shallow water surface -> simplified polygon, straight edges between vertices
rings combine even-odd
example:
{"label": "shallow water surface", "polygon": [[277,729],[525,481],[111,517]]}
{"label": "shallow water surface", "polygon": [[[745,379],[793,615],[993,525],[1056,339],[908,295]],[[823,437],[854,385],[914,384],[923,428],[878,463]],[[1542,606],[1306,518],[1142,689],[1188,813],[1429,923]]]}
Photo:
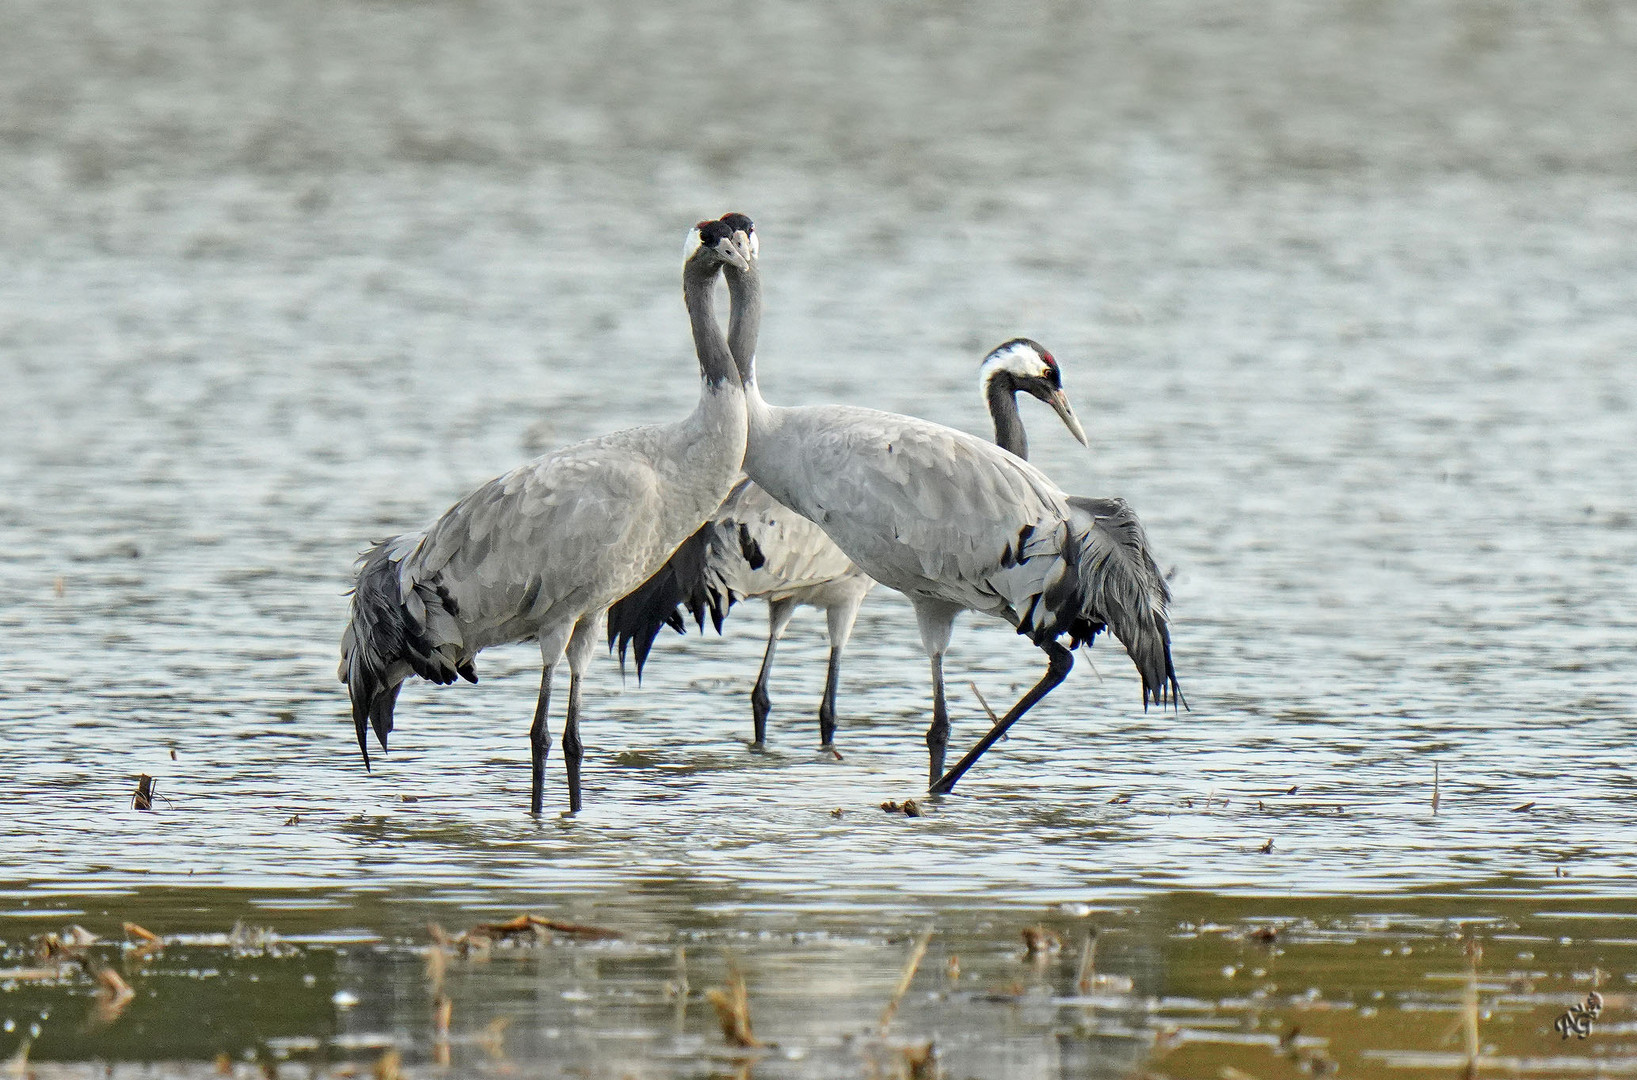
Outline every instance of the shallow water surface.
{"label": "shallow water surface", "polygon": [[[412,1068],[439,1064],[423,971],[429,918],[454,928],[527,911],[621,928],[620,942],[509,946],[450,967],[452,1064],[664,1076],[733,1070],[701,995],[737,956],[768,1039],[755,1075],[895,1074],[899,1045],[931,1037],[954,1076],[1289,1073],[1312,1037],[1355,1071],[1446,1069],[1468,939],[1480,938],[1484,1040],[1548,1073],[1552,1023],[1596,969],[1610,973],[1609,1019],[1571,1053],[1616,1067],[1637,832],[1630,753],[1637,629],[1637,475],[1630,359],[1637,347],[1637,191],[1631,13],[1618,6],[1197,4],[892,7],[875,13],[776,3],[738,12],[739,64],[701,64],[688,42],[720,16],[697,5],[215,3],[0,10],[0,333],[0,713],[8,796],[0,822],[0,928],[12,967],[27,964],[30,937],[78,921],[106,939],[127,919],[180,938],[130,972],[139,997],[103,1030],[84,1026],[90,976],[3,983],[1,1054],[47,1009],[31,1060],[266,1060],[375,1062],[389,1042]],[[768,294],[759,368],[773,402],[848,401],[901,410],[988,434],[973,375],[988,347],[1026,333],[1058,355],[1092,452],[1026,401],[1034,459],[1070,492],[1128,498],[1173,577],[1176,662],[1192,711],[1143,713],[1131,665],[1106,641],[948,796],[909,817],[878,808],[924,792],[928,688],[908,605],[880,591],[866,604],[845,663],[838,758],[814,747],[825,651],[820,618],[801,614],[780,648],[770,749],[746,748],[764,609],[737,608],[723,636],[665,637],[641,683],[600,662],[586,689],[586,812],[566,818],[555,759],[547,817],[524,815],[538,652],[526,645],[485,652],[478,686],[406,688],[390,753],[363,771],[335,669],[352,559],[370,541],[423,524],[480,481],[571,439],[685,414],[698,386],[676,283],[677,244],[692,221],[731,208],[757,218]],[[966,620],[948,660],[958,747],[1039,675],[1041,655],[1000,625]],[[1122,991],[1086,1003],[1071,985],[1082,929],[1092,923]],[[868,1033],[913,942],[932,928],[929,958],[886,1041]],[[201,941],[242,921],[294,943],[291,957]],[[1019,933],[1039,921],[1063,935],[1063,954],[1024,963]],[[189,1003],[258,1022],[188,1030]],[[1295,927],[1264,963],[1251,932],[1270,921]],[[1596,933],[1556,932],[1553,912],[1597,915]],[[154,812],[129,808],[140,773],[158,778]],[[665,990],[686,950],[690,994]],[[482,1033],[506,1019],[502,1056]]]}

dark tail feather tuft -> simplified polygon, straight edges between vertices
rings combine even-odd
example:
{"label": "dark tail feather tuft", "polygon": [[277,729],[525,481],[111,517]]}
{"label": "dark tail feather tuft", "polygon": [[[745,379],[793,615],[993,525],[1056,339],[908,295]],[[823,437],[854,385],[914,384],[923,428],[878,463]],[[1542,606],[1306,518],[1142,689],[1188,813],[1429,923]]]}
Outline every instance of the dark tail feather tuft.
{"label": "dark tail feather tuft", "polygon": [[1029,616],[1020,622],[1019,631],[1039,644],[1068,633],[1074,646],[1089,645],[1105,629],[1119,639],[1141,675],[1144,709],[1152,705],[1186,708],[1172,660],[1167,612],[1170,592],[1151,554],[1140,522],[1123,500],[1070,497],[1068,501],[1076,511],[1060,553],[1065,565],[1062,575],[1045,590]]}
{"label": "dark tail feather tuft", "polygon": [[[469,658],[453,659],[458,647],[433,641],[426,628],[418,625],[405,608],[399,584],[399,560],[392,551],[402,549],[399,539],[376,545],[364,556],[353,593],[351,620],[343,636],[341,676],[348,688],[358,742],[367,769],[370,765],[366,731],[372,727],[384,753],[393,724],[393,711],[403,680],[413,673],[444,685],[459,675],[477,681]],[[419,597],[424,606],[428,596],[453,618],[454,599],[430,587]]]}

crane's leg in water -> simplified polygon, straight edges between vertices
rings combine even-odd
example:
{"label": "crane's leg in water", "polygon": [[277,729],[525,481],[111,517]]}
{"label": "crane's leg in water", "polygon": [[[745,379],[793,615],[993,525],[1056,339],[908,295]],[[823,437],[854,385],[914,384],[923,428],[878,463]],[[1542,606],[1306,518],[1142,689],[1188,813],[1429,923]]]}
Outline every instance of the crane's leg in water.
{"label": "crane's leg in water", "polygon": [[946,774],[935,780],[930,790],[932,794],[947,794],[981,755],[1005,734],[1006,730],[1067,677],[1073,665],[1073,653],[1054,640],[1043,646],[1049,657],[1048,669],[1039,682],[1021,698],[965,756]]}
{"label": "crane's leg in water", "polygon": [[912,598],[924,649],[930,661],[933,696],[933,722],[926,735],[929,757],[929,784],[935,783],[941,775],[951,728],[948,716],[942,666],[942,660],[950,641],[955,619],[962,608],[942,601]]}
{"label": "crane's leg in water", "polygon": [[842,654],[849,640],[859,608],[867,590],[861,590],[828,607],[826,611],[830,650],[825,688],[818,715],[822,749],[832,749],[836,724],[835,702],[838,686]]}
{"label": "crane's leg in water", "polygon": [[750,745],[756,750],[765,747],[766,723],[772,705],[767,687],[777,645],[793,615],[797,605],[793,599],[769,600],[769,626],[767,643],[763,659],[752,694],[754,742]]}
{"label": "crane's leg in water", "polygon": [[567,647],[567,657],[570,668],[570,684],[568,708],[563,737],[563,751],[567,773],[571,813],[579,813],[582,804],[580,770],[583,754],[583,745],[578,731],[583,675],[594,652],[601,628],[604,611],[580,618]]}
{"label": "crane's leg in water", "polygon": [[547,718],[551,684],[555,668],[562,658],[571,627],[562,627],[543,631],[540,638],[543,665],[541,686],[530,734],[532,771],[531,790],[531,813],[537,816],[542,813],[544,768],[551,743]]}

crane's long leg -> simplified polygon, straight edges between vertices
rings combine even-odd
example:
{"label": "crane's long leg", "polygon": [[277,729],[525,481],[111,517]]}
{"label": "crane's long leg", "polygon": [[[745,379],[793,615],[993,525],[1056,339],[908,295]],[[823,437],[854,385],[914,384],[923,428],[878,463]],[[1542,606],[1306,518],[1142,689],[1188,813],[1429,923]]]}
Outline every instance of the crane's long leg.
{"label": "crane's long leg", "polygon": [[857,614],[867,589],[863,589],[828,607],[826,613],[830,649],[825,688],[818,715],[822,749],[832,749],[836,724],[835,704],[838,687],[842,654],[850,638]]}
{"label": "crane's long leg", "polygon": [[797,606],[794,600],[787,599],[769,601],[769,626],[767,643],[763,659],[752,694],[754,742],[750,745],[757,750],[765,747],[766,723],[772,705],[767,687],[777,645],[793,615]]}
{"label": "crane's long leg", "polygon": [[551,743],[547,719],[551,684],[555,668],[561,660],[572,627],[564,626],[543,631],[539,639],[542,655],[542,681],[530,734],[532,771],[531,786],[531,814],[538,816],[542,813],[544,769]]}
{"label": "crane's long leg", "polygon": [[1008,728],[1066,678],[1073,665],[1073,656],[1071,651],[1054,640],[1043,646],[1049,659],[1047,671],[1036,685],[1025,694],[951,770],[933,783],[930,790],[934,794],[948,794],[958,781],[986,750],[1002,737]]}
{"label": "crane's long leg", "polygon": [[947,709],[941,654],[934,654],[930,659],[933,700],[933,720],[926,735],[926,742],[929,752],[929,784],[935,782],[943,773],[945,754],[951,730]]}
{"label": "crane's long leg", "polygon": [[543,669],[537,704],[530,732],[532,769],[531,790],[531,813],[538,816],[542,812],[544,767],[551,743],[547,718],[554,665],[547,665]]}
{"label": "crane's long leg", "polygon": [[921,598],[912,598],[924,649],[930,660],[933,697],[933,722],[926,735],[929,757],[929,784],[936,782],[942,773],[945,753],[950,733],[942,666],[942,658],[948,647],[956,618],[962,608],[945,602]]}
{"label": "crane's long leg", "polygon": [[568,706],[563,737],[563,751],[567,774],[571,813],[578,813],[582,805],[580,770],[583,754],[583,746],[578,728],[583,677],[601,631],[602,613],[597,613],[582,618],[576,625],[567,649],[567,657],[570,668],[570,685]]}

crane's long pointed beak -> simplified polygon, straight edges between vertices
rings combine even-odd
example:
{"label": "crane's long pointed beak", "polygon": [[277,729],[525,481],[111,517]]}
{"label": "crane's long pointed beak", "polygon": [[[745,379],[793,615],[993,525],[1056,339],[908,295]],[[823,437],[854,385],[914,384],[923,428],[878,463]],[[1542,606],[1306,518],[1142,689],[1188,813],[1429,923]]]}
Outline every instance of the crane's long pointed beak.
{"label": "crane's long pointed beak", "polygon": [[741,231],[732,236],[724,239],[716,245],[715,250],[722,259],[739,270],[750,270],[750,260],[740,240],[745,236]]}
{"label": "crane's long pointed beak", "polygon": [[1075,439],[1083,446],[1089,446],[1086,434],[1073,411],[1065,394],[1060,390],[1056,390],[1044,399],[1054,410],[1059,416]]}

